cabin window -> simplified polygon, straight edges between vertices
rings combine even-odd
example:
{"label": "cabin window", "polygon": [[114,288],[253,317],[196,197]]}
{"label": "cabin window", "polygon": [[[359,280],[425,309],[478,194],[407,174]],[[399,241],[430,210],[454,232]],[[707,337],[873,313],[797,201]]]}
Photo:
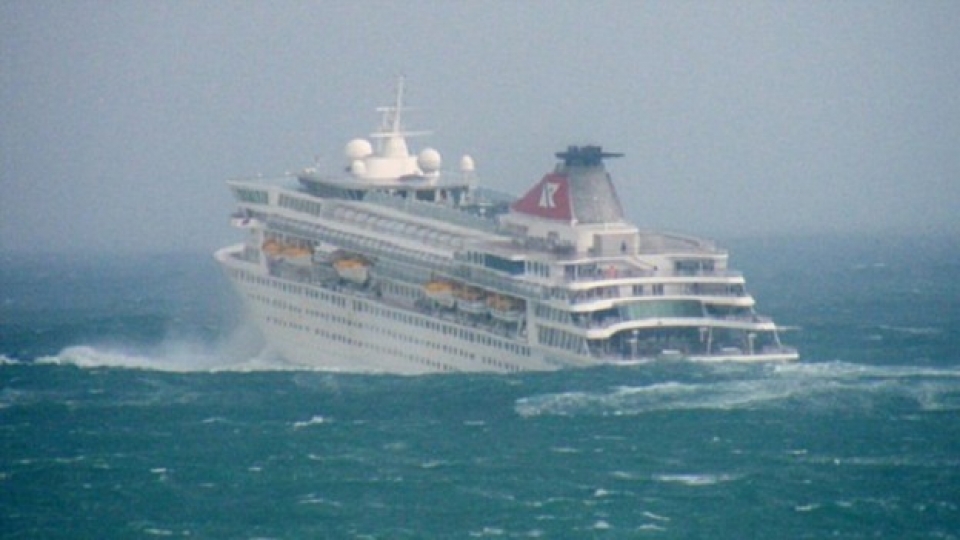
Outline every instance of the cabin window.
{"label": "cabin window", "polygon": [[487,254],[485,258],[484,265],[488,268],[513,275],[519,275],[524,273],[524,261],[515,261],[507,259],[491,254]]}
{"label": "cabin window", "polygon": [[705,316],[702,302],[694,300],[680,300],[672,301],[658,300],[656,301],[642,301],[632,302],[618,306],[621,317],[625,320],[632,320],[650,318],[699,318]]}
{"label": "cabin window", "polygon": [[708,260],[694,259],[692,260],[680,260],[675,262],[674,267],[676,273],[683,275],[695,275],[707,272],[714,272],[714,260]]}
{"label": "cabin window", "polygon": [[261,204],[268,204],[268,196],[266,191],[240,188],[236,190],[237,197],[242,201],[247,202]]}

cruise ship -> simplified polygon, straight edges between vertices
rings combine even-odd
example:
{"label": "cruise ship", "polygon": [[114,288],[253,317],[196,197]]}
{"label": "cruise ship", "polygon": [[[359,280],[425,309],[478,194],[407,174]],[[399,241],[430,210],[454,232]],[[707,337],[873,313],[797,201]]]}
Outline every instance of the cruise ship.
{"label": "cruise ship", "polygon": [[238,206],[231,223],[245,232],[244,242],[218,250],[215,255],[272,349],[290,362],[330,371],[408,374],[460,372],[514,372],[673,360],[716,361],[788,361],[798,359],[798,351],[781,343],[777,324],[756,312],[742,274],[727,267],[728,253],[705,239],[640,229],[627,220],[604,161],[622,156],[595,146],[571,146],[557,153],[553,169],[518,198],[479,186],[472,157],[463,155],[454,171],[444,169],[440,153],[431,147],[412,153],[406,142],[415,134],[403,128],[404,90],[400,80],[392,105],[378,108],[381,125],[368,139],[358,138],[346,143],[344,168],[327,175],[310,167],[295,175],[228,181]]}

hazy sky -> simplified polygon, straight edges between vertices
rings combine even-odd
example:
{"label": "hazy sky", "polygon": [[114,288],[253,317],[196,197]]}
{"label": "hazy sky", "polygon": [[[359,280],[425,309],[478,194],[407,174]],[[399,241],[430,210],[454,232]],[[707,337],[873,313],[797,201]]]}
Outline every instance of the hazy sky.
{"label": "hazy sky", "polygon": [[225,224],[234,206],[224,183],[228,178],[297,170],[320,159],[339,168],[345,141],[369,133],[379,120],[371,109],[390,100],[396,75],[406,74],[409,102],[419,108],[408,116],[408,127],[433,130],[434,136],[411,143],[437,147],[452,166],[464,151],[474,156],[483,183],[519,194],[554,165],[553,153],[571,143],[597,143],[627,156],[609,163],[629,217],[640,225],[714,237],[823,233],[960,233],[960,1],[727,2],[465,1],[436,2],[72,1],[11,1],[0,2],[0,250],[210,250],[241,237]]}

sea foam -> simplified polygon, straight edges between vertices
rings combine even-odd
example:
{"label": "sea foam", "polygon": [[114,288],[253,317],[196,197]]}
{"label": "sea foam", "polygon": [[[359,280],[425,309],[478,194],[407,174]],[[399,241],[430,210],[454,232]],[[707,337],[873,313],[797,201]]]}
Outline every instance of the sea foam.
{"label": "sea foam", "polygon": [[719,366],[690,380],[677,380],[634,386],[626,385],[591,391],[575,390],[522,397],[515,402],[515,412],[524,418],[545,415],[567,416],[586,415],[618,416],[682,410],[737,410],[788,406],[800,402],[809,407],[825,409],[854,406],[869,406],[879,399],[904,399],[915,402],[922,411],[960,410],[960,369],[947,367],[861,365],[842,362],[775,364],[743,371],[736,367],[729,369]]}
{"label": "sea foam", "polygon": [[112,368],[180,373],[233,371],[238,372],[273,371],[313,371],[310,367],[290,364],[269,350],[263,350],[253,356],[228,357],[211,347],[186,343],[171,343],[142,351],[125,349],[121,347],[107,347],[84,345],[70,346],[53,355],[38,357],[32,362],[42,365],[70,365],[84,369],[103,368]]}

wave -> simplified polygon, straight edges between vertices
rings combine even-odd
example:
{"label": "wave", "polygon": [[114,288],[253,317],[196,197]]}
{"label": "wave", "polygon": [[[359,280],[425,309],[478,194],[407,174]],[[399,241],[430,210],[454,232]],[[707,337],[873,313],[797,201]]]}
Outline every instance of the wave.
{"label": "wave", "polygon": [[918,336],[928,336],[939,335],[943,333],[943,329],[937,327],[927,326],[920,327],[912,326],[900,326],[880,325],[876,328],[880,330],[897,333]]}
{"label": "wave", "polygon": [[265,344],[261,334],[250,321],[243,321],[231,332],[214,341],[197,341],[174,338],[169,338],[159,344],[151,345],[133,343],[111,342],[80,343],[65,347],[56,353],[29,359],[12,358],[0,352],[0,367],[11,365],[58,365],[73,366],[84,369],[111,368],[179,373],[233,371],[240,372],[273,371],[316,371],[316,368],[288,363],[274,350]]}
{"label": "wave", "polygon": [[293,423],[293,427],[295,430],[317,425],[321,425],[329,422],[329,420],[324,417],[319,415],[316,415],[305,421],[298,421]]}
{"label": "wave", "polygon": [[803,362],[789,363],[771,365],[770,370],[777,374],[788,376],[828,379],[891,379],[895,380],[917,378],[960,379],[960,366],[946,366],[940,367],[926,366],[884,365],[858,364],[837,361],[833,362],[807,363]]}
{"label": "wave", "polygon": [[[146,351],[126,350],[121,347],[103,347],[80,345],[68,347],[53,355],[36,358],[32,363],[39,365],[67,365],[85,369],[104,368],[112,368],[179,373],[232,371],[239,372],[268,371],[310,371],[309,367],[289,364],[277,355],[268,350],[264,350],[252,356],[239,356],[226,355],[208,346],[185,343],[172,343]],[[30,362],[14,362],[10,364],[26,364]]]}
{"label": "wave", "polygon": [[0,354],[0,366],[9,365],[19,365],[20,361],[9,357],[3,354]]}
{"label": "wave", "polygon": [[806,407],[833,408],[871,405],[882,399],[908,399],[924,411],[960,410],[960,368],[864,365],[841,362],[776,364],[747,370],[719,366],[705,376],[698,376],[689,381],[667,381],[635,386],[620,386],[598,391],[572,391],[534,395],[517,399],[514,412],[524,417],[547,415],[566,416],[589,415],[618,416],[682,410],[735,410],[782,407],[801,401]]}
{"label": "wave", "polygon": [[676,382],[658,383],[640,387],[620,387],[607,392],[583,392],[577,391],[528,397],[518,400],[515,409],[522,416],[536,416],[545,414],[560,415],[574,415],[584,413],[594,413],[606,415],[627,415],[669,410],[722,409],[745,408],[765,401],[780,400],[790,396],[791,389],[764,388],[749,381],[735,383],[680,383]]}
{"label": "wave", "polygon": [[729,482],[739,479],[740,475],[726,474],[654,474],[652,480],[662,483],[667,483],[678,484],[695,487],[712,485]]}

